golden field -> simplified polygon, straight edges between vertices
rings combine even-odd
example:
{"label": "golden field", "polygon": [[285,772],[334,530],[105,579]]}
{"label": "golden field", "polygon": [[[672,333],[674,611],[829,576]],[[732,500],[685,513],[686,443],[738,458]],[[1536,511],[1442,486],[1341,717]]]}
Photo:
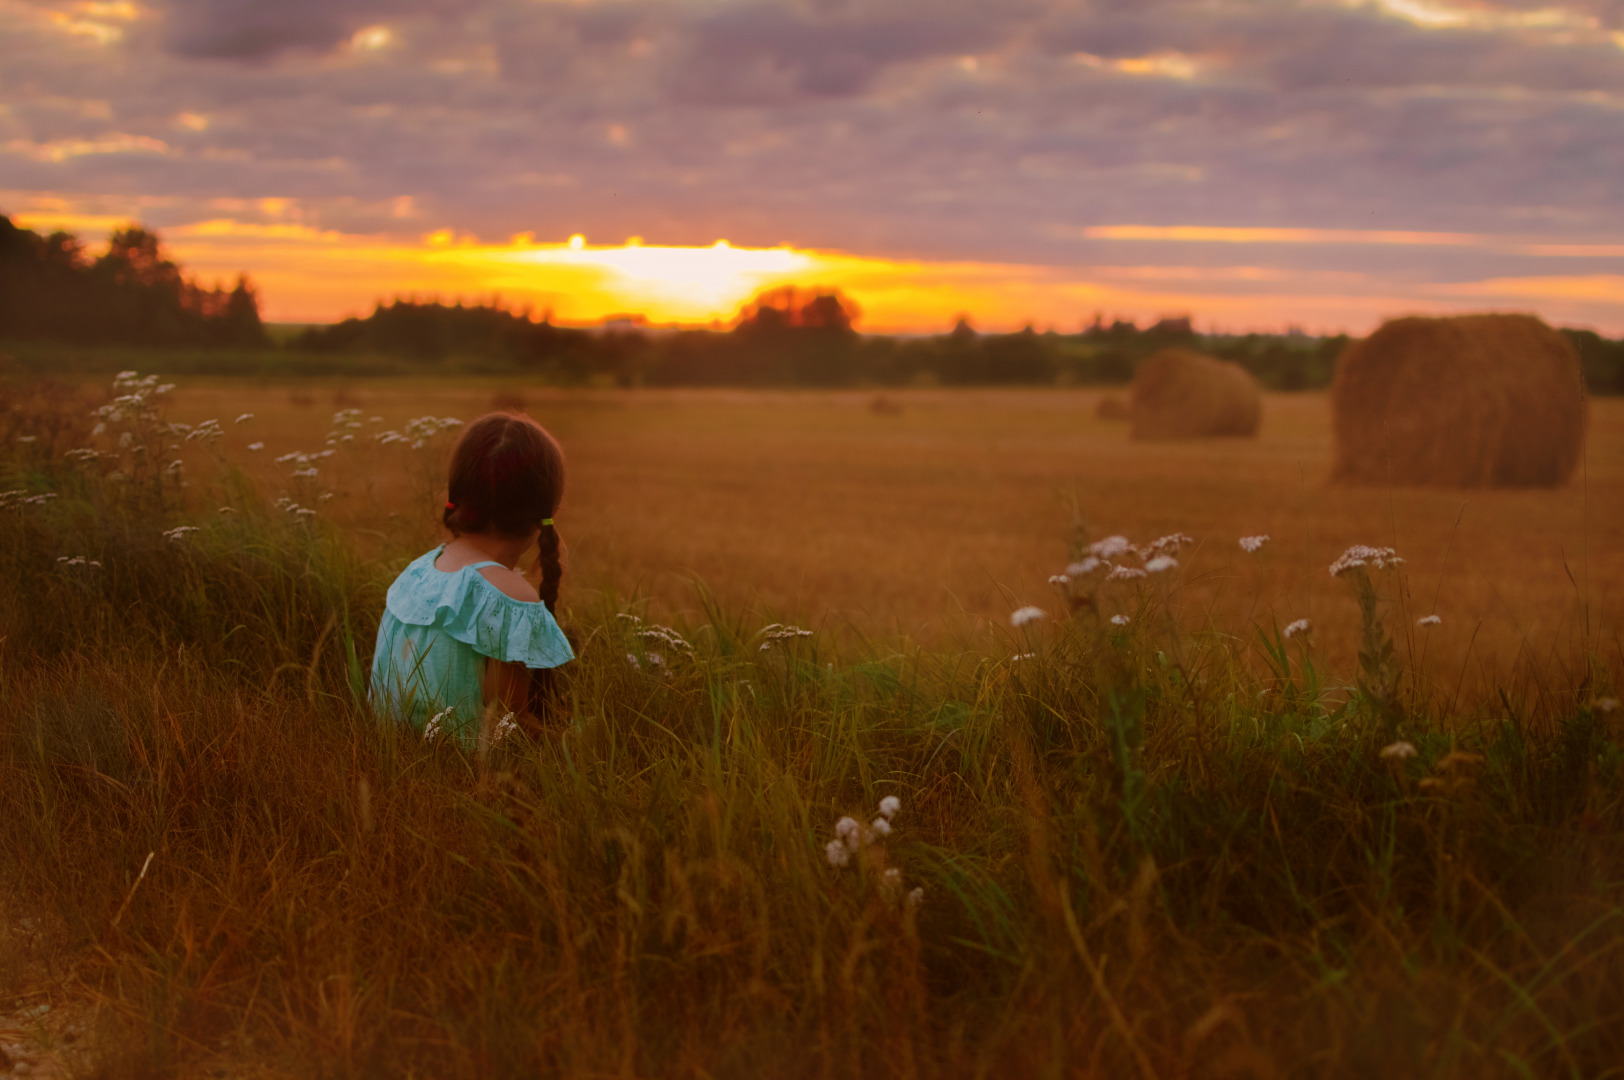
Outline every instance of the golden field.
{"label": "golden field", "polygon": [[[1349,544],[1391,545],[1408,559],[1406,622],[1436,612],[1444,624],[1400,642],[1422,675],[1472,696],[1494,683],[1539,691],[1544,669],[1590,651],[1618,675],[1624,602],[1624,400],[1593,400],[1585,470],[1561,490],[1465,491],[1331,486],[1329,402],[1324,394],[1268,394],[1259,439],[1131,443],[1123,423],[1095,419],[1098,391],[1068,389],[859,391],[537,390],[507,382],[391,380],[336,387],[223,382],[183,385],[169,398],[170,418],[192,423],[218,417],[228,431],[219,451],[302,501],[331,490],[321,516],[392,556],[431,545],[442,492],[439,468],[450,434],[420,450],[376,443],[375,435],[423,414],[466,419],[518,399],[564,443],[572,472],[559,526],[570,549],[564,604],[579,603],[593,590],[650,598],[656,614],[697,613],[699,580],[729,609],[752,607],[765,617],[929,643],[964,641],[969,633],[1009,636],[1007,614],[1029,602],[1059,614],[1065,606],[1046,580],[1064,567],[1075,521],[1091,540],[1119,532],[1140,543],[1180,530],[1200,542],[1168,586],[1186,628],[1211,627],[1250,638],[1252,625],[1312,620],[1315,647],[1340,675],[1352,669],[1358,620],[1351,595],[1326,567]],[[318,480],[291,482],[282,453],[321,451],[339,408],[360,408],[362,428],[319,466]],[[1107,593],[1104,614],[1136,611],[1135,591]],[[1273,538],[1257,556],[1241,552],[1236,538],[1262,532]],[[194,479],[209,471],[192,451]]]}

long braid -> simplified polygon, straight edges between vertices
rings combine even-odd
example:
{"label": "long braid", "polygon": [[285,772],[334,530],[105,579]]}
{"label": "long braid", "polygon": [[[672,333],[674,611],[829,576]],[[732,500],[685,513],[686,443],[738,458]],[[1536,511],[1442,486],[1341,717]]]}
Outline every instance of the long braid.
{"label": "long braid", "polygon": [[541,571],[538,593],[549,612],[556,614],[556,608],[563,570],[561,560],[563,545],[555,525],[542,525],[538,539],[538,565]]}

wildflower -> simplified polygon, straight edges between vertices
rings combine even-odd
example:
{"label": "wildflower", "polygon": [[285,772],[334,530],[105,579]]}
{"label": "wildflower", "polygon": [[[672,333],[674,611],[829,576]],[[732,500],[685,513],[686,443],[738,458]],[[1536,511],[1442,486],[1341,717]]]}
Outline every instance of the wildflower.
{"label": "wildflower", "polygon": [[1118,614],[1111,617],[1110,621],[1113,625],[1121,627],[1129,625],[1131,620],[1128,615]]}
{"label": "wildflower", "polygon": [[1011,662],[1017,662],[1027,660],[1035,659],[1037,655],[1035,652],[1029,652],[1027,653],[1017,654],[1011,657]]}
{"label": "wildflower", "polygon": [[916,887],[908,893],[906,899],[906,905],[910,910],[919,907],[922,903],[924,896],[924,891],[922,887]]}
{"label": "wildflower", "polygon": [[245,412],[237,417],[234,421],[235,424],[240,424],[254,418],[255,414],[251,412]]}
{"label": "wildflower", "polygon": [[861,825],[856,819],[846,816],[839,819],[835,825],[835,834],[853,851],[857,850],[861,841]]}
{"label": "wildflower", "polygon": [[885,870],[882,875],[882,881],[885,886],[892,890],[900,888],[902,878],[901,869],[894,867],[890,867]]}
{"label": "wildflower", "polygon": [[263,449],[265,445],[263,442],[255,442],[247,445],[247,449],[251,451],[258,451]]}
{"label": "wildflower", "polygon": [[1395,568],[1403,564],[1404,560],[1398,556],[1393,548],[1376,548],[1364,545],[1352,545],[1329,568],[1332,576],[1337,577],[1350,570],[1367,566],[1380,570]]}
{"label": "wildflower", "polygon": [[424,729],[423,736],[426,743],[433,743],[442,732],[441,720],[454,714],[454,708],[446,708],[432,716],[427,722]]}
{"label": "wildflower", "polygon": [[1186,534],[1180,533],[1174,533],[1159,538],[1150,545],[1148,551],[1153,555],[1176,555],[1185,547],[1193,544],[1195,540]]}
{"label": "wildflower", "polygon": [[218,509],[218,513],[223,514],[233,514],[237,512],[234,508],[227,506],[220,506]]}
{"label": "wildflower", "polygon": [[100,568],[101,564],[99,561],[91,560],[84,556],[76,556],[72,557],[64,556],[59,556],[56,561],[65,566],[85,566],[91,568]]}
{"label": "wildflower", "polygon": [[1179,567],[1179,561],[1174,557],[1167,555],[1157,555],[1145,563],[1144,570],[1147,574],[1159,573]]}
{"label": "wildflower", "polygon": [[1620,705],[1619,699],[1610,697],[1597,699],[1593,706],[1595,711],[1602,714],[1607,715],[1617,711]]}
{"label": "wildflower", "polygon": [[1063,586],[1069,584],[1070,578],[1065,574],[1056,574],[1049,577],[1048,581],[1050,585]]}
{"label": "wildflower", "polygon": [[878,809],[881,815],[888,820],[894,817],[901,809],[901,803],[900,798],[894,795],[889,795],[881,798]]}
{"label": "wildflower", "polygon": [[1088,556],[1082,560],[1069,564],[1066,569],[1066,574],[1073,578],[1090,575],[1106,565],[1105,561],[1093,556]]}
{"label": "wildflower", "polygon": [[1385,746],[1379,753],[1379,757],[1384,760],[1401,761],[1413,757],[1417,754],[1417,748],[1410,742],[1401,740]]}
{"label": "wildflower", "polygon": [[767,651],[774,645],[784,641],[802,637],[813,637],[812,631],[788,625],[775,623],[764,627],[761,633],[766,639],[760,647],[760,651]]}
{"label": "wildflower", "polygon": [[1290,639],[1299,634],[1306,634],[1310,632],[1311,628],[1311,621],[1305,618],[1296,620],[1286,626],[1283,631],[1283,638]]}
{"label": "wildflower", "polygon": [[493,741],[498,744],[518,729],[514,713],[510,711],[503,716],[496,724]]}
{"label": "wildflower", "polygon": [[175,389],[175,384],[171,383],[165,383],[157,386],[154,391],[155,394],[162,395],[169,393]]}
{"label": "wildflower", "polygon": [[1239,546],[1246,552],[1250,554],[1255,553],[1271,539],[1267,534],[1243,537],[1239,539]]}
{"label": "wildflower", "polygon": [[1114,567],[1104,580],[1107,582],[1140,579],[1147,577],[1147,571],[1143,569],[1118,565]]}
{"label": "wildflower", "polygon": [[333,498],[333,493],[329,491],[318,494],[317,501],[324,502]]}
{"label": "wildflower", "polygon": [[625,655],[628,663],[633,669],[641,671],[641,664],[637,657],[631,653],[626,653]]}
{"label": "wildflower", "polygon": [[1043,609],[1030,605],[1019,608],[1010,614],[1010,623],[1012,627],[1019,628],[1030,622],[1048,617]]}
{"label": "wildflower", "polygon": [[24,435],[20,436],[17,436],[16,440],[18,443],[31,444],[37,441],[37,436],[31,435]]}
{"label": "wildflower", "polygon": [[195,526],[185,526],[183,525],[163,532],[162,535],[167,539],[173,542],[179,542],[189,534],[200,530]]}
{"label": "wildflower", "polygon": [[380,416],[373,416],[368,418],[368,423],[372,423],[374,424],[383,422],[383,418]]}
{"label": "wildflower", "polygon": [[1419,618],[1417,621],[1417,626],[1427,628],[1433,627],[1441,625],[1442,620],[1440,616],[1434,614]]}
{"label": "wildflower", "polygon": [[300,452],[295,451],[281,455],[274,459],[275,464],[282,464],[293,462],[304,464],[310,460],[309,456]]}
{"label": "wildflower", "polygon": [[890,836],[893,830],[890,821],[882,816],[874,819],[871,825],[872,830],[878,835],[883,837]]}
{"label": "wildflower", "polygon": [[829,842],[825,847],[826,858],[830,865],[837,868],[844,868],[849,864],[850,854],[846,845],[841,840],[837,839]]}
{"label": "wildflower", "polygon": [[107,426],[105,421],[99,421],[94,427],[91,432],[92,437],[99,436],[105,432]]}
{"label": "wildflower", "polygon": [[125,449],[129,447],[133,440],[133,433],[126,431],[120,434],[117,446],[121,449]]}
{"label": "wildflower", "polygon": [[318,475],[318,471],[316,467],[312,466],[308,466],[294,471],[290,474],[294,478],[313,478]]}
{"label": "wildflower", "polygon": [[1132,550],[1133,546],[1125,536],[1114,535],[1091,544],[1087,550],[1090,555],[1103,560],[1107,560]]}
{"label": "wildflower", "polygon": [[315,509],[299,507],[293,510],[293,512],[296,516],[305,517],[312,516],[316,513]]}
{"label": "wildflower", "polygon": [[98,451],[90,448],[78,448],[67,451],[64,456],[67,460],[79,463],[87,463],[96,459],[100,456]]}

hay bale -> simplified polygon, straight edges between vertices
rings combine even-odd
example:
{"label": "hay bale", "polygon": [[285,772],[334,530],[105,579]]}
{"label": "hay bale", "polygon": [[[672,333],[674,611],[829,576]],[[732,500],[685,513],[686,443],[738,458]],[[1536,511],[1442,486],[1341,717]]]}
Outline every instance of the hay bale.
{"label": "hay bale", "polygon": [[1105,421],[1124,421],[1129,419],[1130,413],[1127,403],[1119,397],[1112,395],[1106,395],[1098,399],[1095,408],[1095,418]]}
{"label": "hay bale", "polygon": [[1261,394],[1255,378],[1238,365],[1180,348],[1168,348],[1151,355],[1140,364],[1130,388],[1131,437],[1137,439],[1171,439],[1222,436],[1256,436],[1261,420]]}
{"label": "hay bale", "polygon": [[1389,321],[1368,338],[1351,344],[1339,359],[1331,392],[1335,443],[1333,479],[1343,482],[1461,487],[1550,487],[1565,483],[1580,460],[1587,409],[1578,358],[1567,340],[1540,320],[1529,315],[1487,314],[1440,318],[1408,317]]}

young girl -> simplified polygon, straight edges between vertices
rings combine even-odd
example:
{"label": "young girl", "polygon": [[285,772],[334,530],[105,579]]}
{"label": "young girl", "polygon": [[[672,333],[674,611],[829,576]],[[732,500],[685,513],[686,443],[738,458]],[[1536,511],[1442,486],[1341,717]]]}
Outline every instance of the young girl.
{"label": "young girl", "polygon": [[[552,669],[574,658],[572,648],[552,615],[561,579],[560,542],[553,520],[563,489],[563,453],[549,433],[529,417],[495,412],[469,424],[452,453],[444,522],[453,539],[412,562],[389,588],[372,666],[372,697],[377,712],[420,731],[437,715],[439,728],[471,748],[479,743],[482,728],[508,712],[522,713],[528,708],[532,669]],[[513,568],[532,545],[539,545],[539,588]]]}

